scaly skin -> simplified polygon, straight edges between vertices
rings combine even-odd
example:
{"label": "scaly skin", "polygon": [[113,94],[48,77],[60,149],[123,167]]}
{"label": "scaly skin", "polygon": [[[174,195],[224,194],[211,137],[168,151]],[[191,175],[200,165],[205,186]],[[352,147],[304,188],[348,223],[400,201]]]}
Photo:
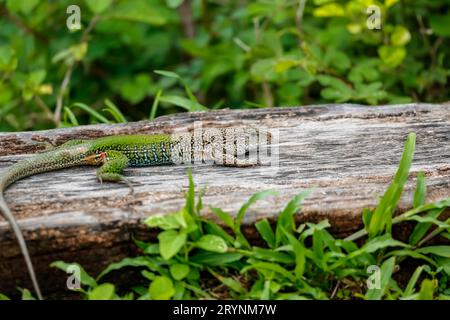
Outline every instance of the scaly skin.
{"label": "scaly skin", "polygon": [[257,130],[252,129],[220,128],[198,130],[193,132],[170,135],[140,135],[110,136],[92,140],[71,140],[52,150],[37,155],[12,165],[7,171],[0,175],[0,210],[11,226],[19,244],[27,266],[37,297],[43,299],[28,250],[21,231],[12,213],[6,203],[3,194],[7,187],[16,181],[28,176],[75,166],[88,165],[102,166],[97,170],[98,181],[122,182],[131,185],[126,178],[121,175],[123,169],[129,166],[145,166],[201,162],[214,162],[221,165],[243,167],[258,164],[237,158],[249,151],[257,141],[250,138],[257,136]]}

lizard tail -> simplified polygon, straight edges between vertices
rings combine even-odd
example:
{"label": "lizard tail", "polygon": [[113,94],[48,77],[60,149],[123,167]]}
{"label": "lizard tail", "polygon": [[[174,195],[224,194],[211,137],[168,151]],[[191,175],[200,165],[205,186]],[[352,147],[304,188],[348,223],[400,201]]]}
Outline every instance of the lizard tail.
{"label": "lizard tail", "polygon": [[40,288],[30,256],[28,250],[27,246],[22,233],[12,213],[4,200],[3,191],[1,187],[0,198],[0,209],[6,219],[9,223],[12,229],[17,240],[26,263],[27,268],[36,294],[38,299],[41,300],[43,299]]}
{"label": "lizard tail", "polygon": [[19,162],[9,167],[7,171],[0,175],[0,211],[9,223],[19,244],[22,254],[24,257],[27,267],[36,295],[38,299],[42,300],[42,294],[37,280],[36,275],[28,250],[27,246],[20,228],[14,216],[4,200],[4,190],[10,185],[19,179],[39,173],[46,172],[68,167],[85,164],[85,156],[86,148],[77,148],[69,148],[51,151],[37,155]]}

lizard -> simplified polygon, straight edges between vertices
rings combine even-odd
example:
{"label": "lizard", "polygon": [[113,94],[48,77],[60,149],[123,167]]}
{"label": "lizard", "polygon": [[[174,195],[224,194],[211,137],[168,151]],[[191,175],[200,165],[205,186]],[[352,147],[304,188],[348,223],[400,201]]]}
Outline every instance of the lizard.
{"label": "lizard", "polygon": [[[25,261],[34,290],[38,299],[42,300],[43,298],[30,255],[21,230],[14,216],[4,198],[4,192],[13,183],[23,178],[33,175],[65,168],[84,165],[99,166],[96,175],[99,182],[117,182],[127,184],[133,193],[133,185],[121,172],[127,167],[138,167],[145,166],[195,163],[199,161],[204,163],[211,162],[219,165],[241,167],[253,166],[260,164],[259,159],[245,159],[258,145],[258,137],[261,131],[256,128],[244,128],[229,127],[225,128],[204,128],[191,131],[172,134],[154,134],[107,136],[91,140],[70,140],[57,147],[50,149],[14,164],[0,175],[0,211],[9,223],[16,238]],[[267,136],[270,140],[270,133],[266,132]]]}

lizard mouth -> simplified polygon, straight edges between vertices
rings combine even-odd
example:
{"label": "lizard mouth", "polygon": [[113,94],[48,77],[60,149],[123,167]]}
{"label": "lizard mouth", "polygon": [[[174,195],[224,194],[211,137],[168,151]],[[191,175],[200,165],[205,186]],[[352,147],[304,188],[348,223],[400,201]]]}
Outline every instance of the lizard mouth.
{"label": "lizard mouth", "polygon": [[94,154],[90,155],[85,158],[85,163],[89,165],[98,165],[102,164],[107,157],[107,156],[106,152],[100,152],[102,153]]}

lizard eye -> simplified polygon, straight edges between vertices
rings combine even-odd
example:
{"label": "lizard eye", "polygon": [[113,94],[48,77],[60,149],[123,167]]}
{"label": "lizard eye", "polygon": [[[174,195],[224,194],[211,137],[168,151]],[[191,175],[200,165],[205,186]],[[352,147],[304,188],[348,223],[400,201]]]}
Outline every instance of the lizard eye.
{"label": "lizard eye", "polygon": [[107,158],[107,156],[106,152],[103,152],[99,153],[95,155],[96,157],[95,159],[99,162],[100,162]]}

